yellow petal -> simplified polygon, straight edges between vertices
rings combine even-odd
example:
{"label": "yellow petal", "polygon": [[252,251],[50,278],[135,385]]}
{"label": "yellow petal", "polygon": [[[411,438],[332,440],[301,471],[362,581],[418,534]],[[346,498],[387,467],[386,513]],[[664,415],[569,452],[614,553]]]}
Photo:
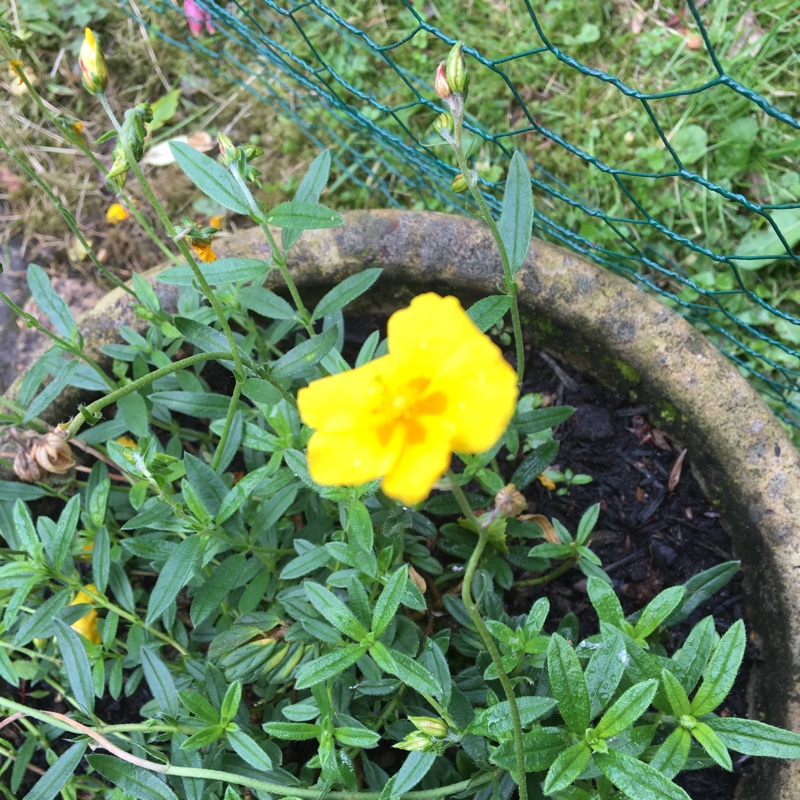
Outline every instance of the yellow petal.
{"label": "yellow petal", "polygon": [[299,412],[303,422],[313,428],[331,433],[350,431],[370,424],[374,412],[383,396],[387,372],[391,365],[388,357],[382,357],[354,370],[350,370],[320,379],[299,390],[297,398]]}
{"label": "yellow petal", "polygon": [[325,486],[338,486],[359,485],[381,477],[390,469],[399,456],[403,432],[400,426],[387,432],[388,438],[381,436],[378,429],[363,426],[357,429],[333,433],[318,431],[313,434],[307,446],[309,472],[313,480]]}
{"label": "yellow petal", "polygon": [[71,628],[83,636],[94,644],[99,644],[102,640],[97,627],[97,620],[98,616],[96,611],[93,608],[89,613],[72,624]]}
{"label": "yellow petal", "polygon": [[434,293],[427,293],[414,298],[408,308],[395,312],[390,318],[387,325],[389,351],[391,355],[415,370],[417,374],[433,377],[455,352],[470,340],[483,335],[470,319],[455,297],[442,297]]}
{"label": "yellow petal", "polygon": [[455,432],[452,442],[453,449],[458,452],[479,453],[489,449],[501,438],[514,414],[518,393],[516,372],[504,359],[499,348],[485,334],[471,339],[455,352],[430,385],[429,392],[441,392],[448,398],[445,414],[455,427]]}
{"label": "yellow petal", "polygon": [[449,466],[451,458],[451,440],[454,432],[452,424],[448,420],[438,417],[423,416],[415,420],[411,430],[406,432],[404,447],[398,460],[386,474],[382,483],[384,493],[408,506],[414,505],[427,497],[436,482],[442,476]]}

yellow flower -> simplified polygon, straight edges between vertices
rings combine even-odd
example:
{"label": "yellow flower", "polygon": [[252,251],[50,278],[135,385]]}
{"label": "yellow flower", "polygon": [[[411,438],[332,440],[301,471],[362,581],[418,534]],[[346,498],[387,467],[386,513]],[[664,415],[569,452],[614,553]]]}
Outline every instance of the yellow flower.
{"label": "yellow flower", "polygon": [[518,393],[515,372],[504,359],[499,348],[474,325],[456,298],[429,293],[416,297],[409,307],[393,314],[388,321],[389,354],[359,368],[315,381],[298,393],[298,406],[303,422],[316,429],[308,444],[308,460],[311,477],[322,485],[357,485],[383,476],[382,491],[409,506],[422,501],[449,466],[452,451],[476,454],[491,448],[503,434],[514,412]]}
{"label": "yellow flower", "polygon": [[224,224],[225,216],[223,215],[216,215],[209,218],[209,226],[220,230]]}
{"label": "yellow flower", "polygon": [[123,206],[118,203],[113,203],[107,210],[106,215],[106,219],[109,224],[117,224],[125,220],[129,217],[129,214]]}
{"label": "yellow flower", "polygon": [[211,241],[205,242],[201,240],[190,240],[191,247],[201,262],[208,263],[216,261],[217,257],[212,248]]}
{"label": "yellow flower", "polygon": [[555,482],[548,476],[547,472],[542,472],[538,477],[540,484],[545,488],[549,490],[555,490],[556,486]]}
{"label": "yellow flower", "polygon": [[81,70],[84,87],[90,94],[95,95],[105,92],[109,78],[103,52],[92,31],[87,27],[85,31],[85,37],[79,53],[79,65]]}
{"label": "yellow flower", "polygon": [[[88,640],[94,644],[99,644],[102,640],[97,627],[98,613],[93,607],[89,612],[71,625],[71,628],[83,636]],[[94,605],[94,600],[90,595],[80,590],[70,605],[87,604]],[[96,588],[93,584],[89,584],[86,588],[93,592],[97,592]]]}

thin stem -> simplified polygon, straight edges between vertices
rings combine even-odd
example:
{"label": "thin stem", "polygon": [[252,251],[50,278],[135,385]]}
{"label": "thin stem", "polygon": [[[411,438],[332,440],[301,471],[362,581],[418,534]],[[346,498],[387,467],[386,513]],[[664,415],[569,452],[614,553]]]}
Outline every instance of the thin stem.
{"label": "thin stem", "polygon": [[223,453],[224,447],[227,441],[235,414],[238,406],[239,399],[241,395],[242,385],[239,381],[236,381],[232,394],[226,416],[223,429],[220,435],[219,441],[210,465],[212,470],[216,471],[220,463]]}
{"label": "thin stem", "polygon": [[514,588],[530,587],[547,584],[559,577],[571,568],[575,563],[575,559],[568,559],[551,572],[541,577],[517,581],[513,583]]}
{"label": "thin stem", "polygon": [[[227,359],[231,354],[227,351],[210,352],[198,353],[173,363],[147,374],[88,405],[85,410],[90,416],[98,413],[107,406],[163,377],[202,362],[215,359]],[[74,437],[86,421],[82,414],[78,412],[66,427],[68,438]]]}
{"label": "thin stem", "polygon": [[489,529],[481,525],[479,519],[475,516],[463,491],[456,481],[452,472],[448,471],[452,492],[462,512],[473,522],[478,533],[478,542],[467,564],[462,584],[462,600],[477,631],[490,655],[509,704],[514,736],[514,744],[519,800],[527,800],[527,786],[524,759],[523,736],[521,720],[512,684],[503,665],[502,659],[495,642],[484,622],[477,604],[472,596],[471,585],[480,560],[488,541]]}
{"label": "thin stem", "polygon": [[517,375],[519,384],[523,382],[525,358],[520,316],[517,298],[517,285],[511,269],[508,253],[497,225],[477,185],[477,180],[471,177],[471,172],[464,153],[462,143],[463,121],[463,100],[452,103],[451,107],[454,124],[453,137],[451,141],[459,169],[464,177],[477,204],[482,218],[489,227],[500,254],[504,277],[504,285],[506,292],[511,298],[511,313],[517,361]]}

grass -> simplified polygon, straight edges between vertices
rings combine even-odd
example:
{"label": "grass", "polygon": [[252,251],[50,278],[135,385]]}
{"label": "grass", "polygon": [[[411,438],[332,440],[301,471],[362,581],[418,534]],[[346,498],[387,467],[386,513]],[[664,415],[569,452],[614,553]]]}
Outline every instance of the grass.
{"label": "grass", "polygon": [[[481,59],[469,58],[471,82],[467,109],[476,132],[472,156],[480,175],[491,186],[503,180],[509,151],[520,149],[536,167],[538,235],[571,245],[650,284],[742,362],[742,371],[759,371],[779,384],[767,399],[783,413],[786,399],[800,405],[796,371],[800,326],[779,316],[800,316],[798,269],[758,214],[702,184],[680,176],[663,138],[675,148],[687,171],[758,204],[791,204],[800,200],[799,131],[722,84],[694,92],[718,77],[687,6],[644,8],[631,1],[579,3],[575,0],[553,0],[535,4],[536,19],[521,0],[469,0],[463,3],[336,2],[334,15],[306,5],[290,17],[268,12],[262,2],[240,0],[239,22],[251,19],[299,60],[284,59],[298,74],[277,70],[266,57],[278,52],[249,38],[211,37],[201,43],[210,53],[193,55],[163,42],[112,11],[103,23],[113,42],[110,71],[125,78],[115,100],[122,106],[158,98],[168,87],[183,86],[179,114],[157,137],[204,129],[256,141],[264,148],[267,201],[286,199],[315,150],[300,127],[338,155],[338,170],[326,201],[341,208],[397,205],[447,210],[463,202],[446,191],[454,166],[448,149],[424,149],[436,111],[430,84],[435,65],[449,47],[428,25],[474,49]],[[723,0],[701,6],[700,14],[724,71],[786,114],[797,117],[800,76],[800,28],[793,0],[766,0],[756,8],[742,0]],[[94,101],[80,93],[63,61],[46,88],[50,96],[90,120],[97,114]],[[22,140],[42,162],[43,172],[59,172],[59,154],[41,154],[47,137],[27,123],[31,109],[18,97],[11,118],[15,126],[29,125]],[[557,57],[552,46],[589,68],[615,77],[637,91],[667,95],[646,104]],[[190,39],[179,13],[155,14],[145,5],[140,9],[151,28],[184,42]],[[161,184],[175,213],[210,211],[182,192],[169,167]],[[86,184],[73,181],[60,189],[72,204],[109,200],[96,176]],[[800,236],[800,210],[787,209],[775,218],[792,246]],[[719,257],[783,252],[784,258],[742,263],[738,273]],[[309,86],[339,99],[340,108],[320,106]],[[224,44],[235,59],[214,60]],[[34,205],[23,188],[22,209]],[[87,207],[87,216],[96,223],[98,211]],[[260,98],[284,104],[278,111]],[[610,174],[608,168],[635,174]]]}

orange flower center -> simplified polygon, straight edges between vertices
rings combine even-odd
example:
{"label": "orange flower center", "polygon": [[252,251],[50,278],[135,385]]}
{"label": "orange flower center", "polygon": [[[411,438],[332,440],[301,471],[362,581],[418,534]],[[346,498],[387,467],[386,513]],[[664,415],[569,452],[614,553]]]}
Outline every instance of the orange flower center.
{"label": "orange flower center", "polygon": [[373,412],[380,421],[378,433],[382,445],[387,445],[397,426],[402,425],[405,431],[405,441],[409,444],[418,444],[425,439],[425,427],[418,421],[421,416],[434,416],[443,414],[447,406],[447,399],[444,393],[440,391],[426,393],[431,381],[426,377],[416,377],[397,387],[390,387],[381,382],[382,397]]}

